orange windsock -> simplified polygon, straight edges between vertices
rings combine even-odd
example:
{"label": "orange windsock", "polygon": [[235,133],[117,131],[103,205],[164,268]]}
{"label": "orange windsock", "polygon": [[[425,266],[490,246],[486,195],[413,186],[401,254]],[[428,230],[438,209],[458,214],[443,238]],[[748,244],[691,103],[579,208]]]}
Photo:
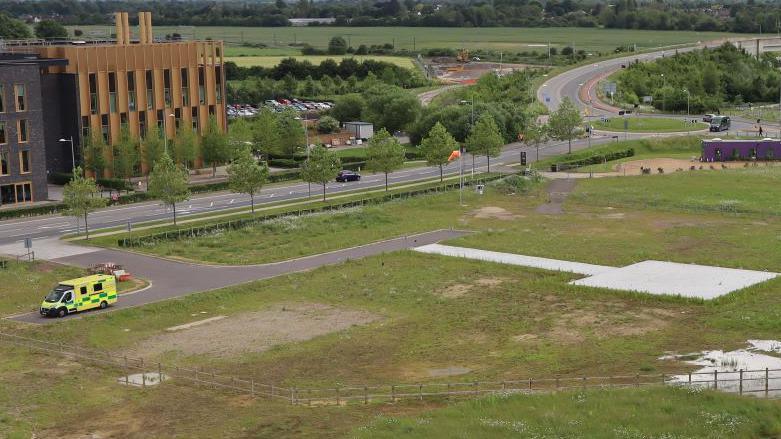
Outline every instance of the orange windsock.
{"label": "orange windsock", "polygon": [[452,161],[457,159],[461,157],[461,154],[459,150],[453,150],[451,154],[448,159],[448,161]]}

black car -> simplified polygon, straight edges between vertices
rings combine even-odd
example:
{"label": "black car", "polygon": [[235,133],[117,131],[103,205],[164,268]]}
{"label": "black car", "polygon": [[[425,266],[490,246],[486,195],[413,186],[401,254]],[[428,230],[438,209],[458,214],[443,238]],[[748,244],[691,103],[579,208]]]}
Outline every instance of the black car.
{"label": "black car", "polygon": [[336,178],[336,182],[340,182],[359,181],[361,178],[360,174],[353,171],[343,170],[339,172]]}

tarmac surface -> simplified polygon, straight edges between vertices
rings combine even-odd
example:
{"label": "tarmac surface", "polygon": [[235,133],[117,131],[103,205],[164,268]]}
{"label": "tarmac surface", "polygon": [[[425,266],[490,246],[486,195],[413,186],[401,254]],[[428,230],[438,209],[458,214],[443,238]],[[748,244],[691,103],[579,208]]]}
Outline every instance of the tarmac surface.
{"label": "tarmac surface", "polygon": [[469,232],[453,230],[438,230],[419,234],[406,236],[321,254],[267,264],[243,266],[228,266],[206,265],[176,261],[124,251],[103,249],[51,260],[55,262],[83,267],[98,263],[113,262],[121,265],[134,276],[148,280],[151,284],[145,289],[120,295],[118,302],[105,310],[97,310],[69,315],[62,319],[45,318],[35,312],[6,317],[11,320],[36,324],[48,324],[87,315],[93,315],[114,310],[124,309],[181,297],[191,294],[283,275],[311,270],[324,266],[337,264],[353,259],[359,259],[384,253],[412,248],[462,236]]}

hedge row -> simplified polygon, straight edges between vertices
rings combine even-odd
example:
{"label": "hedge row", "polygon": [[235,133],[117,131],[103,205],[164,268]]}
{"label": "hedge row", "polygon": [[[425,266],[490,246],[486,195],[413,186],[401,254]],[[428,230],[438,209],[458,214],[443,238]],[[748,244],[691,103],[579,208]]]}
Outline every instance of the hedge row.
{"label": "hedge row", "polygon": [[[123,179],[113,178],[100,178],[96,180],[96,184],[106,189],[111,189],[119,191],[124,191],[133,190],[132,185]],[[49,174],[48,179],[49,184],[60,185],[64,185],[68,183],[72,180],[72,173],[66,173],[56,172]]]}
{"label": "hedge row", "polygon": [[[372,204],[379,204],[396,199],[404,199],[427,194],[451,190],[459,188],[458,182],[402,192],[386,194],[380,196],[370,197],[318,207],[298,210],[221,222],[200,226],[196,226],[130,238],[117,239],[118,247],[136,247],[155,244],[159,242],[172,241],[201,236],[224,230],[235,230],[245,228],[256,224],[275,219],[289,217],[298,217],[326,211],[333,211]],[[482,182],[492,181],[501,178],[501,174],[484,178]],[[466,182],[470,186],[473,182]]]}
{"label": "hedge row", "polygon": [[629,149],[593,155],[582,159],[570,161],[555,163],[551,165],[551,171],[555,172],[568,170],[590,165],[597,164],[606,163],[606,162],[634,156],[635,152],[633,148],[627,148]]}

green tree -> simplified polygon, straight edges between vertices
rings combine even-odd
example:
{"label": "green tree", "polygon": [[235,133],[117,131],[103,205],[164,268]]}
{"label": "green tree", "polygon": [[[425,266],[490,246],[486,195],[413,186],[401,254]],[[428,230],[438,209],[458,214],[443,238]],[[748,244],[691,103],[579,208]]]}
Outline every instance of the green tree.
{"label": "green tree", "polygon": [[228,183],[231,190],[238,193],[243,193],[249,195],[251,199],[251,210],[254,215],[254,195],[259,192],[268,179],[269,174],[268,167],[264,165],[259,165],[248,148],[241,148],[232,164],[227,168],[228,176]]}
{"label": "green tree", "polygon": [[341,167],[341,163],[338,157],[324,146],[320,145],[312,149],[309,158],[301,165],[301,176],[304,181],[311,183],[321,184],[323,189],[323,201],[326,201],[326,186],[328,182],[335,178]]}
{"label": "green tree", "polygon": [[572,139],[575,137],[576,129],[581,123],[582,119],[579,111],[573,102],[566,96],[560,104],[558,109],[551,115],[548,122],[549,132],[552,138],[563,141],[568,141],[568,153],[572,153]]}
{"label": "green tree", "polygon": [[164,152],[164,142],[158,129],[156,124],[151,124],[147,129],[142,142],[142,161],[146,168],[147,186],[148,188],[149,180],[149,175],[154,167],[155,163],[161,158]]}
{"label": "green tree", "polygon": [[359,94],[350,94],[339,96],[335,98],[334,105],[329,114],[339,121],[344,122],[357,121],[361,119],[362,114],[366,105],[364,98]]}
{"label": "green tree", "polygon": [[254,128],[253,123],[248,118],[238,118],[233,120],[229,123],[227,136],[230,147],[229,149],[238,155],[244,147],[253,151]]}
{"label": "green tree", "polygon": [[15,19],[4,13],[0,12],[0,39],[22,39],[31,38],[32,36],[30,29],[23,21]]}
{"label": "green tree", "polygon": [[202,136],[201,145],[202,156],[205,163],[211,163],[213,172],[213,177],[216,177],[216,168],[218,164],[228,162],[232,157],[232,151],[226,135],[221,130],[217,122],[216,117],[210,115],[208,124],[205,131]]}
{"label": "green tree", "polygon": [[466,140],[467,149],[471,154],[487,156],[487,169],[490,173],[490,158],[499,156],[501,152],[504,142],[498,127],[490,114],[484,113],[479,118],[471,130]]}
{"label": "green tree", "polygon": [[548,127],[535,121],[531,121],[526,128],[524,135],[524,142],[528,145],[534,147],[536,151],[536,156],[535,161],[539,161],[539,149],[540,145],[548,140]]}
{"label": "green tree", "polygon": [[175,226],[177,221],[176,214],[176,203],[184,201],[190,198],[190,193],[188,185],[188,174],[186,170],[183,166],[175,164],[168,154],[164,153],[160,159],[156,163],[150,175],[148,191],[151,196],[160,200],[165,204],[171,206],[173,211],[173,221]]}
{"label": "green tree", "polygon": [[86,238],[89,239],[88,214],[102,207],[106,206],[107,200],[100,197],[99,191],[94,179],[85,177],[84,178],[82,168],[78,167],[73,170],[73,179],[63,187],[63,202],[67,208],[63,214],[69,216],[73,216],[77,218],[83,217],[85,226]]}
{"label": "green tree", "polygon": [[321,133],[332,133],[338,131],[339,127],[339,121],[334,118],[330,116],[323,116],[318,120],[317,127],[317,131]]}
{"label": "green tree", "polygon": [[302,121],[294,110],[290,109],[286,109],[279,114],[278,122],[280,138],[280,146],[285,153],[292,155],[304,145],[305,141],[305,133]]}
{"label": "green tree", "polygon": [[35,33],[36,37],[44,39],[68,39],[68,33],[65,27],[57,21],[49,20],[41,20],[35,27]]}
{"label": "green tree", "polygon": [[438,166],[440,173],[440,181],[443,181],[443,167],[449,163],[449,158],[453,151],[457,149],[458,145],[456,141],[453,137],[441,123],[437,122],[432,128],[427,135],[421,142],[421,148],[429,166]]}
{"label": "green tree", "polygon": [[107,163],[106,154],[108,147],[100,135],[93,135],[85,138],[82,148],[84,157],[84,161],[86,169],[92,172],[96,179],[102,178]]}
{"label": "green tree", "polygon": [[190,126],[186,126],[182,125],[177,131],[176,136],[173,142],[173,160],[187,169],[191,166],[198,156],[198,139],[196,135],[193,131]]}
{"label": "green tree", "polygon": [[367,168],[372,171],[377,172],[383,172],[385,175],[385,190],[388,191],[388,174],[399,169],[403,166],[405,159],[405,149],[395,137],[391,136],[387,130],[382,128],[369,139],[367,150]]}
{"label": "green tree", "polygon": [[254,151],[264,155],[267,159],[269,154],[280,153],[282,146],[282,142],[279,121],[276,113],[267,108],[263,108],[259,113],[258,117],[254,119],[253,126],[253,137]]}
{"label": "green tree", "polygon": [[126,127],[123,127],[118,141],[114,146],[113,151],[113,171],[114,177],[129,180],[133,175],[139,163],[138,140],[132,137]]}
{"label": "green tree", "polygon": [[371,122],[378,128],[385,128],[390,132],[394,132],[405,128],[416,120],[421,111],[421,107],[419,99],[414,95],[398,87],[383,85],[379,85],[371,88],[365,93],[366,99],[366,105],[363,116],[367,121]]}
{"label": "green tree", "polygon": [[328,53],[335,55],[344,55],[347,50],[347,43],[345,39],[339,36],[335,36],[330,39],[328,46]]}

